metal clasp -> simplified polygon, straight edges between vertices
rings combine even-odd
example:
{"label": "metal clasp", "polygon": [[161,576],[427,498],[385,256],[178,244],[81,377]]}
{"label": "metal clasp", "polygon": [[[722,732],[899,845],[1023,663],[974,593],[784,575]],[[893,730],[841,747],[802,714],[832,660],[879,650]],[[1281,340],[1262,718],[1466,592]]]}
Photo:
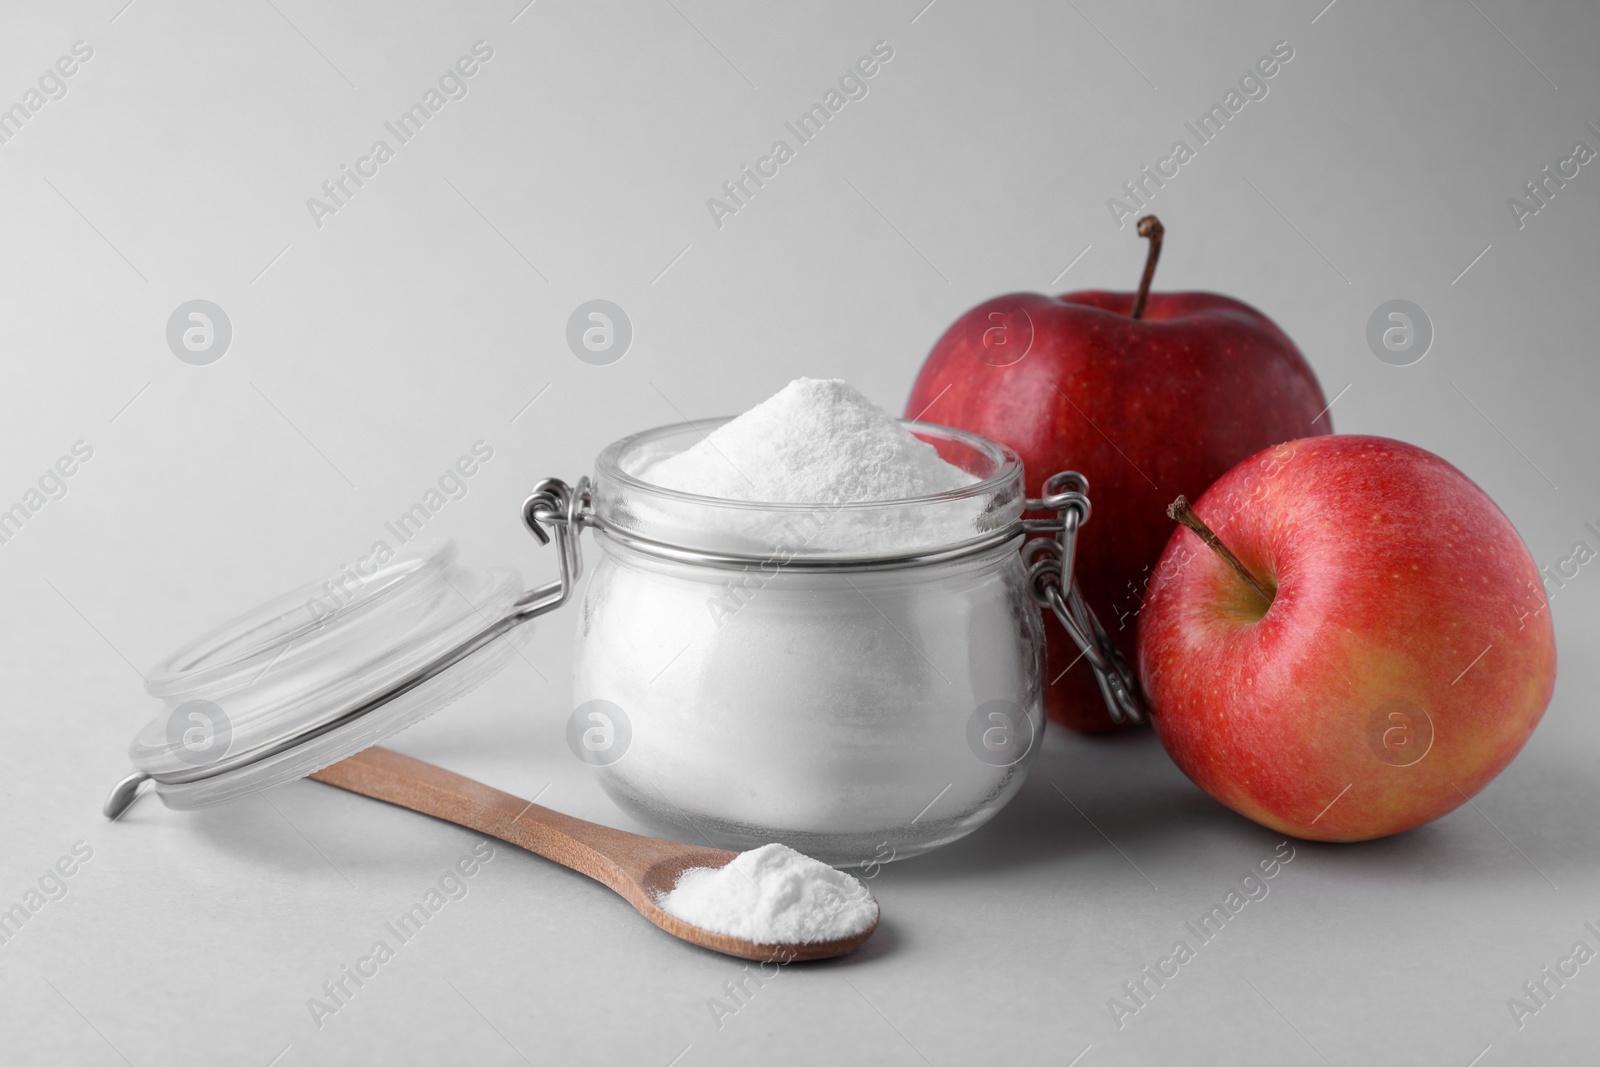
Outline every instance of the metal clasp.
{"label": "metal clasp", "polygon": [[1136,723],[1144,721],[1145,713],[1133,672],[1081,595],[1074,577],[1076,531],[1088,520],[1091,512],[1088,479],[1074,470],[1053,474],[1044,484],[1042,498],[1026,500],[1026,510],[1056,512],[1056,518],[1023,520],[1024,529],[1030,533],[1056,533],[1055,538],[1033,538],[1024,543],[1022,550],[1028,569],[1030,595],[1039,603],[1051,608],[1094,672],[1106,706],[1115,723]]}
{"label": "metal clasp", "polygon": [[558,550],[559,577],[557,581],[528,591],[514,605],[514,614],[519,622],[559,608],[569,600],[582,573],[582,557],[579,539],[584,526],[593,524],[592,497],[588,476],[583,476],[574,487],[557,478],[547,478],[538,482],[523,504],[522,515],[525,526],[541,545],[548,545],[553,532]]}

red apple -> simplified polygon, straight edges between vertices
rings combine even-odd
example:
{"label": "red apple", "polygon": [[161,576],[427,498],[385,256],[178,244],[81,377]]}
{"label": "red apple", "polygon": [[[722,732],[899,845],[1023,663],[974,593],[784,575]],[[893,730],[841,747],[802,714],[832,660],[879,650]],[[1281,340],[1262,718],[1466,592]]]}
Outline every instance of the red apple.
{"label": "red apple", "polygon": [[[1138,231],[1152,240],[1140,292],[1080,291],[1057,297],[1019,292],[991,299],[962,315],[935,344],[917,379],[905,409],[908,416],[972,431],[1012,446],[1023,460],[1029,494],[1038,497],[1044,477],[1069,468],[1089,478],[1093,515],[1078,539],[1077,576],[1085,598],[1130,664],[1133,660],[1135,627],[1151,572],[1172,530],[1162,511],[1179,491],[1199,492],[1243,458],[1278,442],[1331,431],[1326,399],[1310,367],[1293,342],[1264,314],[1233,298],[1201,292],[1148,293],[1162,238],[1160,223],[1147,215]],[[1114,728],[1092,675],[1062,627],[1047,609],[1047,709],[1053,719],[1087,732]]]}
{"label": "red apple", "polygon": [[1349,842],[1396,833],[1440,817],[1484,787],[1521,749],[1552,697],[1556,663],[1554,635],[1540,573],[1513,525],[1481,489],[1448,462],[1420,448],[1377,436],[1326,436],[1286,443],[1249,458],[1211,486],[1194,507],[1174,503],[1175,516],[1214,534],[1215,552],[1191,529],[1176,529],[1155,571],[1139,626],[1139,669],[1159,738],[1180,768],[1212,797],[1265,826],[1303,838]]}

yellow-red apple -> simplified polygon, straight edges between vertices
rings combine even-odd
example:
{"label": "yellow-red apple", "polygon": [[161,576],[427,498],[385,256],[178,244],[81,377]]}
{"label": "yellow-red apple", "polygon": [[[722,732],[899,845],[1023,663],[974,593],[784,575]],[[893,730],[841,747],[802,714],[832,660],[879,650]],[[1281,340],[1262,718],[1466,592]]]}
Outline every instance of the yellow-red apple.
{"label": "yellow-red apple", "polygon": [[1243,815],[1281,832],[1315,840],[1354,841],[1405,831],[1446,814],[1484,787],[1520,751],[1552,697],[1556,664],[1554,634],[1540,573],[1512,523],[1477,485],[1443,459],[1415,446],[1378,437],[1330,435],[1289,442],[1248,458],[1213,484],[1190,510],[1180,499],[1172,514],[1190,526],[1175,530],[1155,571],[1139,626],[1138,663],[1158,736],[1179,767],[1206,792]]}

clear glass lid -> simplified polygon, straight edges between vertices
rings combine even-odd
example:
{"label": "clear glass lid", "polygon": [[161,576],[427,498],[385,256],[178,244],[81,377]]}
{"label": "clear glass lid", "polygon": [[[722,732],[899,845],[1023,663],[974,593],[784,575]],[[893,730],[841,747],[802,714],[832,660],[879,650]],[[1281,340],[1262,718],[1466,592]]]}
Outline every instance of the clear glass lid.
{"label": "clear glass lid", "polygon": [[383,740],[464,695],[516,656],[532,629],[515,625],[523,585],[515,570],[471,570],[457,563],[453,542],[409,551],[362,574],[348,570],[332,581],[284,595],[242,615],[178,650],[150,675],[146,688],[165,708],[135,736],[129,751],[134,768],[153,779],[163,800],[173,808],[205,807],[302,777]]}

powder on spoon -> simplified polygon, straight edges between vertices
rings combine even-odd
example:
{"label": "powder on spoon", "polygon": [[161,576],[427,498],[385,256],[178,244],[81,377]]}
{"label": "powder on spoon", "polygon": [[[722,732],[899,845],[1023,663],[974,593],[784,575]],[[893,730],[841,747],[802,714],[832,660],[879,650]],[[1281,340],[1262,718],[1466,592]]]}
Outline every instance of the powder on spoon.
{"label": "powder on spoon", "polygon": [[942,459],[934,447],[914,436],[858,390],[841,380],[798,378],[770,398],[714,430],[691,448],[653,464],[643,475],[647,480],[670,489],[724,499],[764,503],[825,504],[903,500],[945,492],[973,484],[978,479]]}
{"label": "powder on spoon", "polygon": [[761,944],[812,943],[850,937],[869,929],[878,918],[878,904],[860,880],[776,842],[743,853],[721,868],[693,868],[683,871],[674,887],[657,901],[666,912],[703,929]]}

